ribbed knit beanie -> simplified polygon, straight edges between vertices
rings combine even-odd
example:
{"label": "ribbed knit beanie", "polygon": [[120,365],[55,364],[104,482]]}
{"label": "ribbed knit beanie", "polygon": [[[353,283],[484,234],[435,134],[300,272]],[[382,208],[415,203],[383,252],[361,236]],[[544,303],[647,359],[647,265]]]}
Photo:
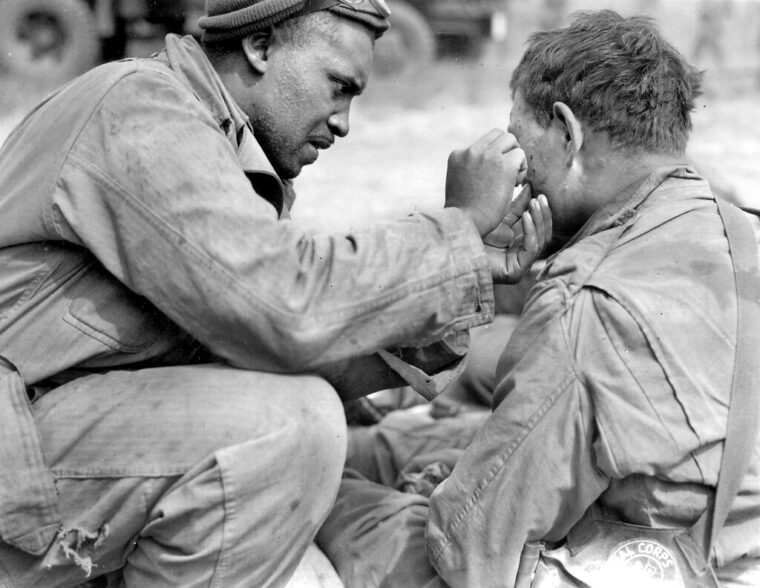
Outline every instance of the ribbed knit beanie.
{"label": "ribbed knit beanie", "polygon": [[[206,15],[201,18],[198,23],[203,32],[202,39],[208,42],[233,40],[244,37],[254,32],[263,30],[287,19],[309,11],[309,0],[206,0]],[[377,12],[370,1],[358,2],[354,0],[349,0],[337,3],[324,9],[346,18],[360,22],[374,30],[377,38],[389,28],[389,20]]]}

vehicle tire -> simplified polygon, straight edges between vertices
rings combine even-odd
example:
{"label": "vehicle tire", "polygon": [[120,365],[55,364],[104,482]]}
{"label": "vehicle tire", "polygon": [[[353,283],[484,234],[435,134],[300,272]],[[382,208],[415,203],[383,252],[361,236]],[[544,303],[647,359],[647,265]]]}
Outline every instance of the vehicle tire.
{"label": "vehicle tire", "polygon": [[84,0],[0,0],[0,63],[11,72],[25,77],[57,82],[70,79],[94,65],[99,56],[100,46],[95,18],[92,12]]}
{"label": "vehicle tire", "polygon": [[438,37],[438,54],[444,58],[449,57],[457,58],[474,59],[478,57],[482,54],[486,43],[484,37],[476,35],[443,35]]}
{"label": "vehicle tire", "polygon": [[421,68],[433,61],[436,54],[436,39],[433,31],[423,14],[406,2],[398,0],[388,2],[391,12],[390,20],[391,28],[376,42],[374,62],[374,71],[381,76],[398,75]]}
{"label": "vehicle tire", "polygon": [[122,16],[115,16],[113,19],[113,27],[111,35],[101,39],[101,57],[103,62],[107,62],[121,59],[125,57],[128,43],[128,23]]}

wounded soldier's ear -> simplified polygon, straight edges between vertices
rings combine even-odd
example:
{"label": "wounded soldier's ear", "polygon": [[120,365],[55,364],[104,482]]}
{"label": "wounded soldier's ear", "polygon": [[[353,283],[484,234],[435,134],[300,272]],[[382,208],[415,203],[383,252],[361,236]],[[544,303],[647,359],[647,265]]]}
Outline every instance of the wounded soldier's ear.
{"label": "wounded soldier's ear", "polygon": [[577,119],[572,110],[568,105],[562,102],[555,102],[552,107],[552,112],[554,119],[554,124],[561,125],[561,130],[563,133],[566,144],[566,148],[569,156],[575,157],[582,147],[584,136],[582,126],[579,120]]}

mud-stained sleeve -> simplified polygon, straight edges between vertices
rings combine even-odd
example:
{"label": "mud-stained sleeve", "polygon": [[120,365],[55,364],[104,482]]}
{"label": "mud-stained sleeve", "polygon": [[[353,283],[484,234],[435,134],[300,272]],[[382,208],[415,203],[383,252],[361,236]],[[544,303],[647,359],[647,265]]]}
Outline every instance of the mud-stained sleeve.
{"label": "mud-stained sleeve", "polygon": [[592,447],[595,433],[593,407],[574,360],[575,337],[591,335],[586,326],[597,322],[582,293],[570,311],[560,291],[548,288],[527,308],[500,361],[497,373],[496,407],[492,415],[467,449],[451,475],[431,497],[428,530],[428,550],[433,564],[443,579],[452,586],[504,587],[514,584],[523,547],[528,541],[559,541],[606,488],[609,482],[595,466]]}
{"label": "mud-stained sleeve", "polygon": [[163,80],[139,71],[114,85],[82,132],[68,160],[55,195],[56,228],[63,237],[87,246],[111,273],[234,366],[281,371],[302,370],[395,346],[425,346],[458,331],[489,321],[493,314],[492,284],[481,241],[469,219],[457,209],[448,209],[376,225],[366,230],[344,235],[308,235],[292,220],[277,220],[274,208],[255,193],[239,165],[233,148],[197,98],[168,76]]}

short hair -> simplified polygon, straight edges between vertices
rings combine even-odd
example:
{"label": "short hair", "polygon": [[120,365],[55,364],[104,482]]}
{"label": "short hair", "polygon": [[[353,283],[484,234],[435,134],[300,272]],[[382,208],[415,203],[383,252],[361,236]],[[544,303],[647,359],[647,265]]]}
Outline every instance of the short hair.
{"label": "short hair", "polygon": [[529,38],[528,46],[512,76],[510,84],[513,93],[518,90],[534,112],[538,123],[546,128],[553,117],[553,104],[558,101],[567,104],[579,119],[595,131],[607,132],[614,147],[637,151],[646,150],[674,154],[683,154],[692,126],[690,113],[695,109],[695,100],[701,93],[702,73],[688,64],[683,56],[662,37],[652,19],[640,16],[625,18],[610,10],[576,13],[570,25],[566,28],[536,33]]}

